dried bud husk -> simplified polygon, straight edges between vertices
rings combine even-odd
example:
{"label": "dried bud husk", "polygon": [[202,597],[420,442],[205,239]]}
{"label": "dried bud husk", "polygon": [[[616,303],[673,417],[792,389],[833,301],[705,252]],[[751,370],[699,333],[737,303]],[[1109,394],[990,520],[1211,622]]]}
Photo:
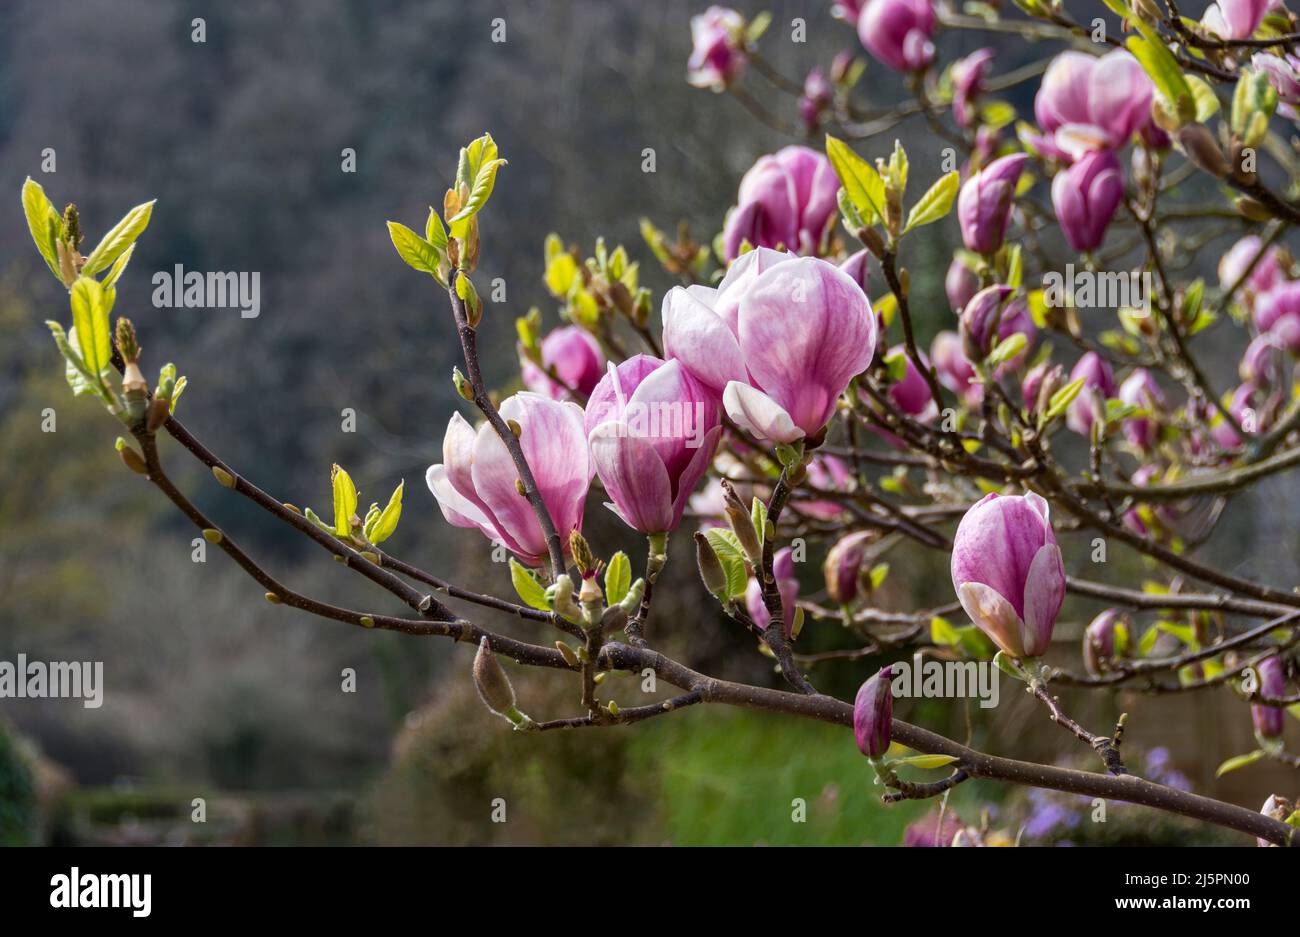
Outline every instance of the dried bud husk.
{"label": "dried bud husk", "polygon": [[116,449],[123,463],[134,472],[141,475],[148,475],[147,466],[142,456],[121,437],[116,440]]}

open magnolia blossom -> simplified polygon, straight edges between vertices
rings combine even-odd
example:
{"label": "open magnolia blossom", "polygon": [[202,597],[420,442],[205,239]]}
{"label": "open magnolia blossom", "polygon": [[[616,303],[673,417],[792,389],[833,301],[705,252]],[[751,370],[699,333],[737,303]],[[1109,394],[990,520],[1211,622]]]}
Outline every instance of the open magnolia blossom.
{"label": "open magnolia blossom", "polygon": [[[536,514],[517,487],[519,474],[509,451],[490,425],[483,423],[476,432],[460,414],[452,414],[443,442],[443,463],[430,465],[425,478],[447,521],[457,527],[477,528],[489,539],[499,541],[524,562],[538,566],[548,552],[545,537]],[[519,443],[545,503],[567,549],[569,531],[581,530],[585,499],[594,469],[588,454],[582,409],[573,403],[556,401],[532,392],[521,392],[505,400],[500,407],[501,417],[520,426]]]}
{"label": "open magnolia blossom", "polygon": [[859,284],[834,265],[816,258],[800,258],[758,248],[734,263],[715,290],[704,286],[676,287],[664,297],[664,351],[682,364],[697,380],[721,395],[726,413],[733,421],[762,440],[789,444],[822,431],[850,380],[867,368],[875,352],[877,329],[875,317]]}

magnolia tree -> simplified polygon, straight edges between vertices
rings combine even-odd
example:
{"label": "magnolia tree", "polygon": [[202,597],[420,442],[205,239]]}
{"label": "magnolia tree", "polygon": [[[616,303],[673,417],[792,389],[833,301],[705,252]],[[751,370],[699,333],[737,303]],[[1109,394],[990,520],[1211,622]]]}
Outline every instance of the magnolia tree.
{"label": "magnolia tree", "polygon": [[[1272,0],[1221,0],[1195,22],[1171,0],[1106,0],[1114,18],[1077,21],[1056,0],[1020,0],[1007,17],[985,3],[962,15],[929,0],[841,0],[830,8],[868,55],[843,54],[796,82],[774,68],[759,47],[770,20],[714,6],[692,20],[691,83],[733,96],[760,120],[810,140],[756,160],[711,245],[641,223],[649,252],[680,284],[655,301],[624,248],[583,256],[548,238],[544,278],[564,322],[548,330],[535,311],[517,321],[523,390],[502,398],[484,383],[476,328],[487,311],[472,279],[480,253],[479,222],[506,162],[489,134],[462,148],[452,184],[421,230],[388,223],[398,255],[440,290],[464,359],[451,378],[479,424],[454,412],[416,511],[477,532],[508,552],[516,598],[491,595],[414,566],[384,549],[404,508],[404,489],[364,510],[351,476],[336,464],[329,517],[284,502],[213,453],[175,414],[185,380],[167,363],[151,391],[133,324],[112,314],[116,289],[153,206],[135,207],[86,255],[75,206],[58,211],[34,181],[21,196],[36,248],[70,295],[72,328],[49,322],[75,394],[97,398],[126,429],[117,452],[265,590],[265,600],[352,625],[472,642],[474,679],[485,704],[521,731],[625,725],[702,704],[749,707],[849,726],[889,800],[936,798],[972,777],[1136,803],[1252,835],[1263,845],[1295,844],[1300,815],[1284,790],[1258,808],[1221,802],[1129,771],[1121,745],[1124,725],[1087,727],[1064,712],[1055,688],[1211,694],[1253,726],[1259,748],[1222,765],[1223,771],[1266,759],[1300,767],[1283,745],[1285,714],[1296,709],[1300,595],[1287,584],[1262,584],[1197,560],[1231,496],[1300,462],[1300,409],[1292,363],[1300,348],[1300,271],[1280,239],[1300,218],[1300,164],[1287,140],[1300,103],[1296,19]],[[817,628],[850,629],[856,659],[918,647],[939,661],[995,665],[1023,685],[1053,722],[1076,738],[1096,769],[1077,770],[985,753],[892,716],[897,665],[869,677],[852,703],[821,693],[808,677],[800,641]],[[174,484],[162,461],[168,446],[407,605],[406,616],[328,604],[282,584]],[[670,556],[699,565],[701,610],[713,603],[773,661],[786,687],[745,685],[704,674],[658,649],[654,586]],[[919,227],[943,222],[963,240],[945,274],[947,326],[923,349],[908,300]],[[909,542],[949,558],[953,591],[933,608],[881,608],[875,601],[890,552]],[[948,31],[1012,33],[1042,44],[1046,58],[1007,72],[988,47],[945,64],[936,42]],[[501,659],[574,683],[575,712],[526,714]],[[1105,543],[1123,544],[1146,558],[1145,582],[1128,587],[1066,575]],[[951,166],[914,167],[889,129],[914,117],[950,146]],[[624,708],[601,692],[607,673],[651,673],[678,695]],[[583,538],[584,509],[592,492],[635,533],[627,552]],[[908,98],[873,110],[859,82],[867,63],[905,76]],[[488,631],[443,600],[511,613],[537,629],[528,642]],[[1211,384],[1200,333],[1241,349],[1238,387]],[[1098,612],[1073,652],[1052,640],[1067,592]],[[1214,283],[1184,274],[1203,242],[1236,231]],[[919,837],[941,845],[989,839],[940,813]],[[824,559],[825,591],[801,596],[795,563]],[[1036,81],[1032,122],[997,94]]]}

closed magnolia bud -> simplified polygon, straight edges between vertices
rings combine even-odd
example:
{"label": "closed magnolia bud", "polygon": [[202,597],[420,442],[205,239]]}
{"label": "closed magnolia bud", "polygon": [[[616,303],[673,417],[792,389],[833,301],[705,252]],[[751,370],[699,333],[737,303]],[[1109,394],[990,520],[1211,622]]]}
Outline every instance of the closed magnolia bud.
{"label": "closed magnolia bud", "polygon": [[1232,167],[1222,151],[1210,130],[1201,124],[1188,124],[1178,130],[1175,136],[1179,147],[1197,167],[1218,178],[1226,177],[1231,171]]}
{"label": "closed magnolia bud", "polygon": [[601,627],[607,632],[615,632],[623,630],[627,623],[629,615],[628,611],[620,605],[614,605],[605,609],[600,620]]}
{"label": "closed magnolia bud", "polygon": [[1127,637],[1127,618],[1115,609],[1107,609],[1095,617],[1085,630],[1083,642],[1083,657],[1087,671],[1094,675],[1098,675],[1108,668],[1111,661],[1123,656]]}
{"label": "closed magnolia bud", "polygon": [[476,689],[483,702],[492,712],[510,718],[508,714],[515,709],[516,700],[513,688],[506,674],[492,651],[487,637],[482,637],[473,665],[473,678]]}
{"label": "closed magnolia bud", "polygon": [[727,495],[725,509],[729,524],[749,561],[756,566],[762,563],[762,548],[750,513],[739,499],[731,485],[724,481],[724,489]]}
{"label": "closed magnolia bud", "polygon": [[831,598],[840,605],[849,605],[857,595],[859,576],[866,554],[866,548],[875,538],[871,531],[859,531],[841,538],[828,552],[823,568],[827,590]]}
{"label": "closed magnolia bud", "polygon": [[[1286,694],[1285,676],[1282,658],[1278,655],[1273,655],[1260,662],[1257,667],[1259,695],[1271,699],[1280,698]],[[1252,720],[1257,734],[1263,739],[1276,739],[1282,736],[1284,729],[1284,712],[1280,707],[1256,704],[1251,707]]]}
{"label": "closed magnolia bud", "polygon": [[146,426],[149,432],[155,432],[166,424],[170,416],[170,408],[169,401],[160,397],[155,397],[150,403],[147,413]]}
{"label": "closed magnolia bud", "polygon": [[458,367],[453,367],[453,384],[459,396],[466,401],[473,401],[475,396],[472,386]]}
{"label": "closed magnolia bud", "polygon": [[892,716],[892,667],[886,666],[862,685],[856,696],[853,711],[853,724],[856,743],[862,753],[873,760],[883,757],[891,744]]}
{"label": "closed magnolia bud", "polygon": [[701,577],[708,591],[725,604],[728,598],[728,582],[725,570],[707,538],[703,533],[698,532],[693,535],[696,543],[697,563]]}
{"label": "closed magnolia bud", "polygon": [[142,456],[123,439],[119,437],[116,448],[121,459],[127,467],[138,474],[148,475],[147,466]]}
{"label": "closed magnolia bud", "polygon": [[234,488],[236,483],[234,477],[222,467],[217,465],[213,465],[211,471],[216,480],[224,487],[230,488]]}

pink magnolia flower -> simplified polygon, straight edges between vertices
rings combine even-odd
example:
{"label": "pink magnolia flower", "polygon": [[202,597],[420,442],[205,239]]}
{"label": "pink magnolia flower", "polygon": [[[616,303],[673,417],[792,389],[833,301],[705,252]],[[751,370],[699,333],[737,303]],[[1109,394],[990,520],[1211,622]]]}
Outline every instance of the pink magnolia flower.
{"label": "pink magnolia flower", "polygon": [[541,358],[544,368],[554,367],[563,385],[553,380],[542,367],[527,359],[522,360],[521,371],[523,383],[528,390],[560,400],[569,396],[564,384],[585,396],[589,395],[604,373],[605,357],[597,342],[587,331],[576,326],[564,326],[554,330],[541,341]]}
{"label": "pink magnolia flower", "polygon": [[1239,363],[1239,376],[1243,382],[1267,389],[1277,383],[1280,378],[1284,361],[1285,347],[1282,341],[1271,332],[1258,335],[1252,340]]}
{"label": "pink magnolia flower", "polygon": [[1120,163],[1111,150],[1088,152],[1067,169],[1057,173],[1051,187],[1052,199],[1058,221],[1067,240],[1077,252],[1092,251],[1102,243],[1107,228],[1123,196],[1124,184]]}
{"label": "pink magnolia flower", "polygon": [[1259,332],[1272,335],[1293,354],[1300,354],[1300,280],[1284,281],[1258,296],[1254,305],[1252,319]]}
{"label": "pink magnolia flower", "polygon": [[1150,372],[1143,368],[1136,368],[1119,387],[1118,397],[1124,404],[1135,406],[1144,411],[1146,415],[1129,417],[1123,421],[1123,431],[1126,438],[1131,444],[1143,450],[1150,450],[1157,440],[1159,425],[1159,415],[1167,405],[1165,396]]}
{"label": "pink magnolia flower", "polygon": [[955,536],[951,564],[952,581],[960,603],[975,624],[1006,653],[1016,658],[1038,657],[1047,649],[1065,593],[1065,573],[1061,554],[1049,518],[1049,505],[1040,495],[1006,496],[991,493],[972,506],[961,520]]}
{"label": "pink magnolia flower", "polygon": [[932,343],[930,356],[940,383],[959,396],[968,407],[977,406],[983,399],[984,385],[977,381],[975,369],[964,351],[961,337],[956,331],[947,330],[937,333]]}
{"label": "pink magnolia flower", "polygon": [[[795,573],[792,550],[788,548],[782,548],[773,556],[773,573],[781,600],[783,620],[783,629],[787,638],[791,635],[799,586]],[[770,625],[771,617],[763,598],[761,585],[756,578],[751,577],[746,588],[746,608],[754,622],[764,630]]]}
{"label": "pink magnolia flower", "polygon": [[1251,38],[1267,13],[1277,2],[1277,0],[1216,0],[1205,12],[1200,24],[1221,38],[1238,40]]}
{"label": "pink magnolia flower", "polygon": [[[516,488],[519,474],[506,446],[486,422],[475,431],[459,414],[452,415],[443,441],[443,463],[430,466],[425,478],[447,521],[457,527],[478,528],[487,538],[500,541],[524,563],[538,566],[547,554],[547,543],[532,507]],[[531,392],[521,392],[505,400],[499,408],[502,417],[520,424],[519,444],[567,552],[570,531],[581,529],[584,505],[593,470],[587,451],[582,409],[573,403],[562,402]]]}
{"label": "pink magnolia flower", "polygon": [[[1262,242],[1257,235],[1247,235],[1238,240],[1220,260],[1218,267],[1220,286],[1226,289],[1237,283],[1250,265],[1261,252]],[[1253,267],[1243,286],[1248,290],[1257,294],[1266,292],[1285,280],[1278,248],[1272,245]]]}
{"label": "pink magnolia flower", "polygon": [[884,756],[891,744],[892,730],[892,687],[893,669],[887,665],[862,684],[856,696],[853,711],[853,725],[856,744],[863,755],[873,759],[878,759]]}
{"label": "pink magnolia flower", "polygon": [[1112,368],[1106,360],[1093,351],[1084,354],[1072,369],[1069,384],[1081,378],[1085,381],[1080,392],[1071,403],[1067,412],[1067,427],[1086,438],[1090,438],[1094,419],[1094,397],[1101,397],[1101,403],[1116,396],[1116,388]]}
{"label": "pink magnolia flower", "polygon": [[728,214],[723,231],[724,251],[728,261],[736,260],[744,240],[754,247],[783,248],[799,253],[812,254],[816,252],[837,210],[838,178],[826,156],[807,147],[788,146],[771,155],[761,156],[740,181],[737,206]]}
{"label": "pink magnolia flower", "polygon": [[[1022,401],[1027,411],[1033,412],[1038,407],[1045,386],[1049,387],[1048,397],[1064,384],[1064,372],[1060,365],[1055,365],[1048,359],[1028,370],[1021,384]],[[1047,401],[1041,401],[1045,406]]]}
{"label": "pink magnolia flower", "polygon": [[1012,207],[1016,186],[1023,167],[1029,156],[1023,153],[1016,153],[996,159],[962,185],[958,199],[958,217],[964,243],[969,250],[982,254],[992,254],[1002,246]]}
{"label": "pink magnolia flower", "polygon": [[[1261,415],[1257,410],[1262,393],[1259,387],[1246,383],[1239,385],[1234,392],[1227,409],[1247,435],[1254,435],[1265,428],[1261,423]],[[1211,437],[1221,449],[1229,450],[1241,447],[1243,440],[1231,423],[1216,410],[1210,430]]]}
{"label": "pink magnolia flower", "polygon": [[877,539],[873,531],[856,531],[845,536],[836,542],[828,552],[823,565],[823,570],[827,591],[831,599],[839,605],[850,605],[859,593],[859,580],[868,547]]}
{"label": "pink magnolia flower", "polygon": [[968,127],[975,123],[974,101],[983,89],[983,84],[991,68],[994,55],[993,49],[985,47],[953,63],[951,70],[953,86],[953,116],[959,126]]}
{"label": "pink magnolia flower", "polygon": [[691,26],[693,49],[687,65],[689,84],[718,91],[723,90],[741,76],[747,63],[740,39],[745,27],[744,17],[735,10],[718,6],[711,6],[703,13],[691,18]]}
{"label": "pink magnolia flower", "polygon": [[813,67],[808,73],[804,81],[803,93],[798,102],[798,110],[806,132],[810,135],[815,132],[820,122],[821,114],[830,106],[832,99],[832,89],[820,67]]}
{"label": "pink magnolia flower", "polygon": [[762,249],[750,252],[732,265],[716,290],[700,286],[670,289],[663,304],[665,354],[680,361],[696,379],[722,396],[725,410],[733,421],[762,439],[788,444],[823,430],[851,378],[865,370],[874,355],[878,326],[864,292],[852,278],[832,264],[815,258],[797,258]]}
{"label": "pink magnolia flower", "polygon": [[818,454],[807,465],[807,479],[798,492],[803,496],[791,501],[791,509],[803,515],[823,520],[834,520],[845,515],[845,506],[840,502],[816,497],[817,492],[850,492],[854,485],[854,476],[848,465],[836,456]]}
{"label": "pink magnolia flower", "polygon": [[964,352],[968,358],[982,360],[990,354],[999,343],[1017,333],[1025,335],[1027,343],[1024,349],[1011,359],[999,365],[995,373],[999,376],[1018,369],[1032,349],[1038,333],[1027,303],[1023,297],[1010,298],[1013,292],[1010,287],[995,284],[980,291],[963,307],[959,322]]}
{"label": "pink magnolia flower", "polygon": [[589,399],[584,422],[594,468],[612,502],[608,506],[633,528],[645,534],[669,532],[679,524],[688,498],[710,465],[721,430],[715,397],[676,361],[665,362],[648,355],[636,355],[616,367],[611,365]]}
{"label": "pink magnolia flower", "polygon": [[941,811],[936,808],[925,816],[909,825],[904,832],[903,847],[939,848],[951,847],[955,838],[966,829],[964,822],[951,808]]}
{"label": "pink magnolia flower", "polygon": [[896,71],[905,72],[917,71],[926,68],[934,58],[935,50],[931,38],[934,30],[936,19],[930,0],[867,0],[858,20],[858,35],[865,48],[877,59]]}
{"label": "pink magnolia flower", "polygon": [[1292,121],[1300,119],[1300,58],[1291,53],[1280,55],[1262,52],[1252,56],[1251,64],[1256,69],[1265,71],[1278,96],[1278,112]]}
{"label": "pink magnolia flower", "polygon": [[980,290],[980,279],[977,273],[963,261],[962,257],[955,257],[949,267],[945,277],[945,291],[953,312],[959,314],[964,306]]}
{"label": "pink magnolia flower", "polygon": [[[1260,662],[1257,667],[1259,693],[1268,699],[1286,696],[1286,683],[1282,658],[1278,655],[1273,655]],[[1284,714],[1282,709],[1275,706],[1253,704],[1251,708],[1252,718],[1256,731],[1263,739],[1280,738],[1284,730]]]}
{"label": "pink magnolia flower", "polygon": [[1127,51],[1117,50],[1098,58],[1081,52],[1067,51],[1057,56],[1045,74],[1035,99],[1035,115],[1040,127],[1050,135],[1049,146],[1075,159],[1089,151],[1121,148],[1134,133],[1144,129],[1151,121],[1150,112],[1155,87],[1135,58]]}
{"label": "pink magnolia flower", "polygon": [[1083,642],[1083,657],[1086,669],[1090,674],[1099,675],[1105,670],[1111,660],[1119,656],[1120,647],[1117,638],[1117,628],[1122,626],[1127,628],[1127,621],[1124,615],[1115,609],[1106,609],[1095,617],[1085,630]]}

